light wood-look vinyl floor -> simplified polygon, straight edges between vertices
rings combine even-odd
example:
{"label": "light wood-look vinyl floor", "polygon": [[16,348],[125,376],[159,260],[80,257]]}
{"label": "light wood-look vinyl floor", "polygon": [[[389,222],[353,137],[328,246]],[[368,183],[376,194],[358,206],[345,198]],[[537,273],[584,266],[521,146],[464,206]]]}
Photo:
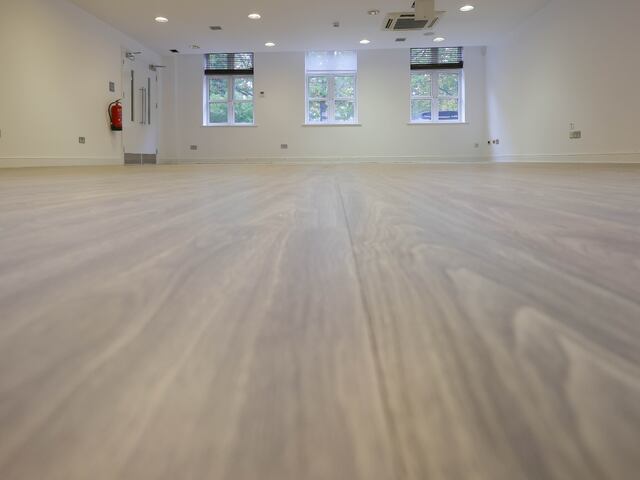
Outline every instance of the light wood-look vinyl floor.
{"label": "light wood-look vinyl floor", "polygon": [[640,471],[640,166],[519,165],[181,166],[0,170],[0,480],[633,480]]}

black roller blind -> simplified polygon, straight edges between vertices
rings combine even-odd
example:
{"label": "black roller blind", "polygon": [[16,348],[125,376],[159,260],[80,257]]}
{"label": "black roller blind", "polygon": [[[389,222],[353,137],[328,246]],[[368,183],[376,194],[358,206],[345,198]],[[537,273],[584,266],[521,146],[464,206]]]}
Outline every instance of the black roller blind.
{"label": "black roller blind", "polygon": [[230,74],[247,75],[254,75],[254,53],[212,53],[205,55],[205,73],[208,75],[226,75]]}
{"label": "black roller blind", "polygon": [[435,69],[448,69],[463,68],[463,47],[445,47],[441,48],[412,48],[410,54],[412,70]]}

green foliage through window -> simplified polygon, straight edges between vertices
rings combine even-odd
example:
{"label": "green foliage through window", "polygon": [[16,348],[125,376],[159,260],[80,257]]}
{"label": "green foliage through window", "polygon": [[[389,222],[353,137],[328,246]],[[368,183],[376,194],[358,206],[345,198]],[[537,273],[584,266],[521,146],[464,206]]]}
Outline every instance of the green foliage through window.
{"label": "green foliage through window", "polygon": [[414,97],[431,97],[432,93],[432,78],[430,73],[413,73],[411,76],[411,95]]}
{"label": "green foliage through window", "polygon": [[235,123],[244,124],[252,124],[254,120],[254,107],[252,102],[237,102],[234,104],[235,114]]}
{"label": "green foliage through window", "polygon": [[344,101],[340,100],[335,102],[335,120],[338,122],[353,122],[355,119],[355,103],[351,101]]}
{"label": "green foliage through window", "polygon": [[212,77],[208,79],[208,97],[209,101],[208,124],[254,124],[254,81],[252,76],[229,76]]}
{"label": "green foliage through window", "polygon": [[439,96],[457,97],[459,93],[459,74],[455,73],[440,73],[438,82],[439,92]]}
{"label": "green foliage through window", "polygon": [[228,123],[228,103],[211,103],[210,106],[209,119],[209,123],[214,124]]}
{"label": "green foliage through window", "polygon": [[226,79],[220,78],[214,78],[209,80],[210,85],[209,90],[209,101],[226,101],[228,98],[228,83]]}
{"label": "green foliage through window", "polygon": [[308,98],[324,98],[328,97],[329,88],[328,83],[329,78],[325,76],[314,76],[308,78]]}
{"label": "green foliage through window", "polygon": [[356,87],[356,81],[354,76],[336,76],[335,79],[336,98],[345,98],[349,99],[355,97]]}

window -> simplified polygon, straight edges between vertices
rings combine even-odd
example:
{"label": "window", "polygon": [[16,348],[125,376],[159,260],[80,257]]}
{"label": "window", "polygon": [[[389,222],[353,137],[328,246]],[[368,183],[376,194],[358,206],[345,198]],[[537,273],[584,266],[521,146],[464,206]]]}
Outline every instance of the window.
{"label": "window", "polygon": [[205,124],[210,126],[221,125],[254,125],[254,82],[253,53],[238,53],[236,54],[209,54],[205,56],[205,79],[206,83],[205,94],[205,110],[204,114]]}
{"label": "window", "polygon": [[355,51],[337,51],[335,52],[308,52],[306,58],[306,124],[355,124],[357,120],[357,56]]}
{"label": "window", "polygon": [[464,121],[464,104],[463,85],[464,81],[463,70],[463,51],[461,47],[453,48],[435,48],[411,49],[411,123],[459,123]]}

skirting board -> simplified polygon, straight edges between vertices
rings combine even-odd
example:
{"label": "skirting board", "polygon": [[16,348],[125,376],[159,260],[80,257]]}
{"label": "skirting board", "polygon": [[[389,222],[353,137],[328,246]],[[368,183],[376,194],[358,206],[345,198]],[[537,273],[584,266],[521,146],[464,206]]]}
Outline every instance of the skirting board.
{"label": "skirting board", "polygon": [[123,157],[80,157],[66,156],[44,157],[20,157],[16,156],[12,157],[0,157],[0,168],[44,167],[77,166],[94,166],[117,165],[123,165]]}
{"label": "skirting board", "polygon": [[591,163],[614,164],[631,164],[640,163],[640,153],[599,153],[595,154],[550,154],[528,155],[523,154],[513,155],[494,155],[490,157],[493,162],[500,163]]}
{"label": "skirting board", "polygon": [[482,156],[423,156],[419,157],[407,156],[370,156],[354,157],[346,156],[342,157],[334,156],[330,157],[308,156],[290,156],[286,157],[242,157],[214,158],[208,159],[204,158],[192,159],[159,158],[158,164],[205,164],[349,164],[382,163],[391,164],[395,163],[402,164],[413,163],[418,164],[423,163],[440,164],[465,163],[490,163],[490,158]]}

